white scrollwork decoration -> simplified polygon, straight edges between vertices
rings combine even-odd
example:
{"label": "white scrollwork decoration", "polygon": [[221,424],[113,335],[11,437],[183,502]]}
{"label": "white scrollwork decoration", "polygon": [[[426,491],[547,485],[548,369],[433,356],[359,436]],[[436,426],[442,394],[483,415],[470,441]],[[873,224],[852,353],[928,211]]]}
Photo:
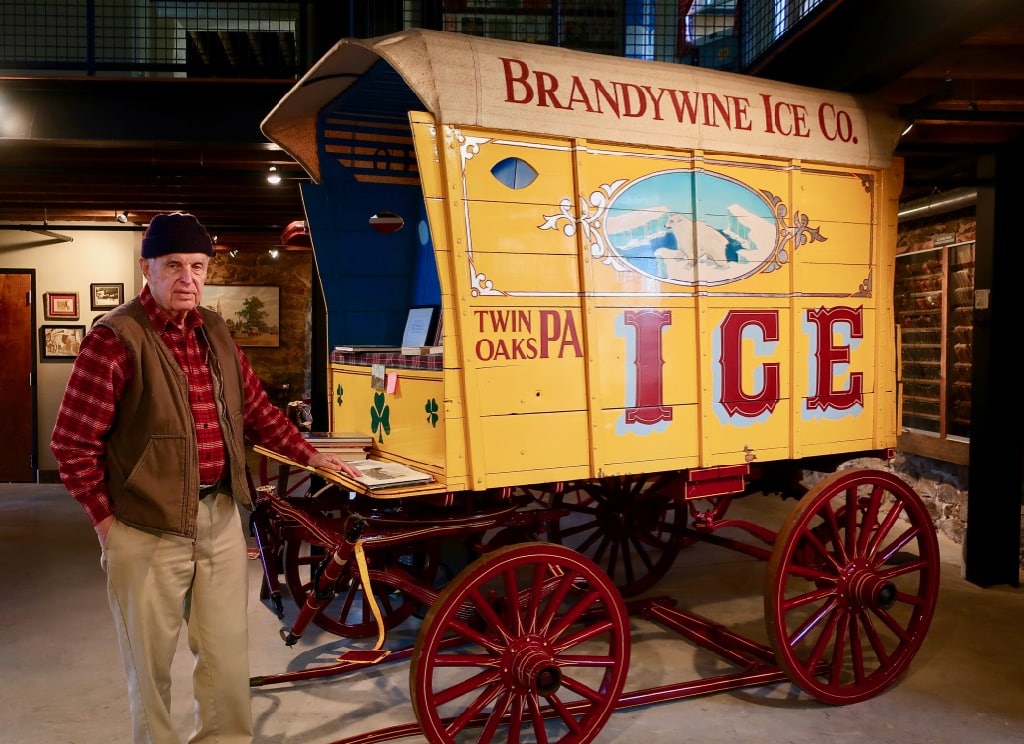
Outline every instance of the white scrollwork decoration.
{"label": "white scrollwork decoration", "polygon": [[455,138],[459,143],[461,156],[463,163],[472,159],[473,156],[479,153],[481,145],[491,142],[491,138],[468,137],[460,132],[455,132]]}
{"label": "white scrollwork decoration", "polygon": [[581,231],[584,240],[588,243],[591,256],[595,258],[603,258],[605,263],[616,264],[620,262],[609,249],[601,228],[609,205],[614,195],[628,179],[621,179],[609,184],[605,184],[590,194],[589,201],[582,197],[578,200],[580,216],[577,222],[571,211],[572,202],[570,197],[565,197],[559,202],[560,213],[553,215],[545,215],[545,220],[538,229],[561,229],[566,236],[571,237],[576,236],[577,228]]}

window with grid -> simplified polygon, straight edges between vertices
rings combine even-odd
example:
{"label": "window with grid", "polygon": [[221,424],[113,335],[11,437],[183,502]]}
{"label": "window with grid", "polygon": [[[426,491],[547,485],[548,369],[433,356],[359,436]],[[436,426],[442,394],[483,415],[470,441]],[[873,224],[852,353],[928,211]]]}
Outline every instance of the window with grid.
{"label": "window with grid", "polygon": [[309,3],[245,1],[189,3],[177,2],[106,0],[6,0],[0,4],[0,70],[45,70],[113,75],[133,74],[214,77],[294,78],[301,72],[299,48],[302,19]]}

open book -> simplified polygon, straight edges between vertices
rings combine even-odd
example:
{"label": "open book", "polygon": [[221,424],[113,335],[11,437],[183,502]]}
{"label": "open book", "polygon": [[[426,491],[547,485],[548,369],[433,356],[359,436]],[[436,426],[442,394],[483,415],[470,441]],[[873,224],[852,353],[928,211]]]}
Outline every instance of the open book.
{"label": "open book", "polygon": [[371,489],[428,483],[433,480],[432,476],[395,462],[364,459],[350,462],[352,466],[358,469],[362,475],[354,479]]}

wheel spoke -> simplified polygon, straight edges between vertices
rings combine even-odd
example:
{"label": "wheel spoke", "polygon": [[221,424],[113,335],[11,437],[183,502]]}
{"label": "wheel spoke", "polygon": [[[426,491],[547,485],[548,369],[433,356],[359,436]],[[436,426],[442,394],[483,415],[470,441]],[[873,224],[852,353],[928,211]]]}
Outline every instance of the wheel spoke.
{"label": "wheel spoke", "polygon": [[667,571],[687,539],[677,527],[686,523],[691,505],[684,502],[674,503],[670,490],[675,481],[671,478],[644,475],[615,477],[584,483],[552,496],[552,507],[568,510],[568,516],[548,526],[548,536],[551,541],[572,547],[600,565],[616,584],[624,596],[639,594],[653,586]]}
{"label": "wheel spoke", "polygon": [[[586,596],[577,600],[572,607],[559,618],[558,622],[553,625],[547,633],[548,638],[555,648],[565,648],[574,645],[571,637],[565,639],[559,644],[559,640],[568,629],[578,621],[583,614],[600,601],[597,592],[589,592]],[[599,621],[579,631],[576,635],[583,637],[592,637],[603,627]],[[611,626],[606,623],[603,629],[607,629]],[[581,641],[575,641],[577,644]]]}
{"label": "wheel spoke", "polygon": [[[879,551],[879,547],[897,523],[899,518],[902,513],[902,509],[898,505],[891,509],[883,521],[874,532],[872,541],[865,551],[865,555],[876,555]],[[891,546],[886,552],[895,552]]]}
{"label": "wheel spoke", "polygon": [[[654,563],[645,549],[645,544],[653,547],[660,548],[665,547],[654,540],[645,541],[642,536],[631,535],[629,539],[635,549],[631,554],[635,555],[649,572],[655,569]],[[632,580],[632,575],[629,579]]]}
{"label": "wheel spoke", "polygon": [[595,704],[600,703],[604,698],[600,690],[595,689],[569,676],[563,677],[564,686],[580,697]]}
{"label": "wheel spoke", "polygon": [[547,731],[544,719],[544,714],[540,707],[539,702],[536,696],[530,695],[526,700],[531,720],[538,744],[548,744]]}
{"label": "wheel spoke", "polygon": [[[871,616],[866,613],[862,613],[860,619],[872,649],[880,665],[884,665],[888,660],[889,655],[886,649],[883,641],[874,624],[871,620]],[[892,628],[899,635],[903,635],[896,628]],[[887,613],[875,613],[884,615]]]}
{"label": "wheel spoke", "polygon": [[[882,503],[883,489],[876,487],[871,490],[871,496],[862,520],[862,527],[857,544],[856,556],[864,556],[872,554],[884,531],[878,523],[878,516]],[[875,529],[877,525],[879,529]]]}
{"label": "wheel spoke", "polygon": [[486,706],[498,698],[503,688],[500,684],[489,683],[480,693],[466,708],[463,712],[452,721],[448,728],[451,733],[456,734],[466,729],[472,722],[478,713],[485,709]]}
{"label": "wheel spoke", "polygon": [[844,613],[838,610],[835,604],[830,604],[817,615],[813,623],[809,623],[795,635],[793,639],[801,639],[809,633],[812,629],[820,624],[821,628],[817,639],[803,664],[804,670],[809,671],[815,669],[828,650],[829,643],[837,637],[836,627],[844,621]]}
{"label": "wheel spoke", "polygon": [[819,602],[827,598],[834,597],[835,593],[834,587],[828,587],[811,591],[786,599],[784,603],[784,609],[788,612],[810,604]]}
{"label": "wheel spoke", "polygon": [[554,586],[554,591],[543,597],[544,607],[538,619],[536,631],[548,636],[552,635],[551,627],[561,607],[563,600],[573,586],[571,580],[566,580],[566,576],[561,578]]}
{"label": "wheel spoke", "polygon": [[[512,709],[514,699],[518,697],[507,691],[501,694],[495,702],[494,711],[488,716],[477,744],[487,744],[493,740],[504,719],[511,711],[521,716],[521,701],[517,704],[516,709]],[[518,732],[518,722],[515,726],[510,723],[510,733],[513,729]],[[517,740],[510,738],[511,742]]]}
{"label": "wheel spoke", "polygon": [[545,698],[548,703],[554,710],[556,715],[564,724],[572,736],[580,732],[580,727],[576,718],[561,699],[556,695],[550,695]]}
{"label": "wheel spoke", "polygon": [[898,536],[883,549],[876,552],[877,558],[880,563],[885,563],[893,559],[896,554],[910,543],[920,532],[915,528],[910,528]]}
{"label": "wheel spoke", "polygon": [[[838,613],[834,629],[834,642],[830,672],[830,683],[835,684],[841,683],[844,666],[844,653],[847,634],[855,635],[856,623],[851,621],[848,612]],[[857,647],[851,642],[851,650],[856,651]]]}

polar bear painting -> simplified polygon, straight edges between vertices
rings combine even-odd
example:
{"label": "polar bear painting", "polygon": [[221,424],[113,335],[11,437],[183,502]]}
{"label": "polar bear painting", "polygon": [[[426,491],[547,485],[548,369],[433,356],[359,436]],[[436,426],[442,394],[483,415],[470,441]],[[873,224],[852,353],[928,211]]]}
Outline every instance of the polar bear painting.
{"label": "polar bear painting", "polygon": [[728,207],[730,217],[728,227],[717,228],[703,221],[693,220],[683,214],[673,213],[666,216],[665,227],[674,239],[675,246],[664,245],[654,250],[653,255],[661,261],[668,279],[690,281],[694,279],[694,267],[697,262],[711,268],[725,268],[731,263],[747,263],[758,262],[770,254],[775,238],[775,225],[754,215],[740,206],[735,204]]}
{"label": "polar bear painting", "polygon": [[668,282],[686,284],[725,284],[748,275],[771,257],[776,249],[777,225],[773,210],[759,194],[743,184],[714,174],[671,171],[652,175],[627,185],[613,200],[605,225],[610,244],[621,259],[638,271]]}

